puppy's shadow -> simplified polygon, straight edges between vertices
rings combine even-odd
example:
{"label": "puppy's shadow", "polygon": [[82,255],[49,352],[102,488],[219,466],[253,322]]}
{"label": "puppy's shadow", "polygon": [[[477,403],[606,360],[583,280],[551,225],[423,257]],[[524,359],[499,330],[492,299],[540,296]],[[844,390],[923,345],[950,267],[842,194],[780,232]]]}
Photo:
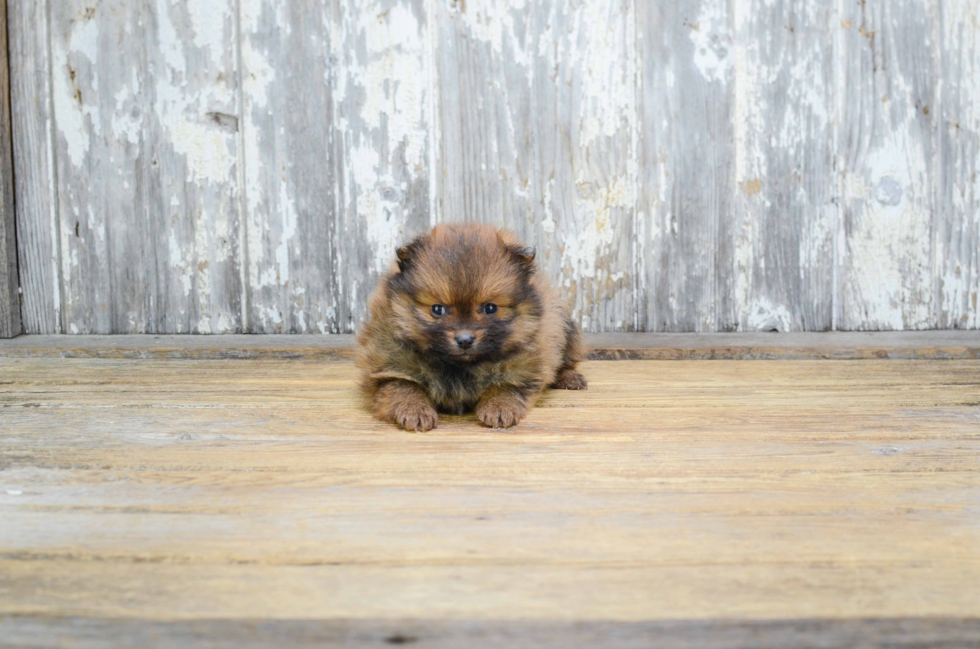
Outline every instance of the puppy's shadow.
{"label": "puppy's shadow", "polygon": [[439,416],[439,429],[456,433],[477,434],[511,434],[519,432],[524,422],[519,423],[514,427],[509,429],[505,428],[491,428],[486,426],[476,417],[475,413],[471,412],[460,414],[447,414],[440,411]]}

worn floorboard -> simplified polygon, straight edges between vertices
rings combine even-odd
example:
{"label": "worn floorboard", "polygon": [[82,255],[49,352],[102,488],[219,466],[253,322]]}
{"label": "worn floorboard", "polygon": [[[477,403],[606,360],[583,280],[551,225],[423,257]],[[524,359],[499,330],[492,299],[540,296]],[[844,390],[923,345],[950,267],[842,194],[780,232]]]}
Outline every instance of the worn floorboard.
{"label": "worn floorboard", "polygon": [[473,416],[447,417],[429,434],[409,434],[372,420],[358,405],[351,362],[0,358],[0,637],[14,646],[80,645],[255,645],[276,636],[293,644],[399,644],[419,640],[434,646],[650,646],[884,646],[975,646],[980,640],[980,525],[980,364],[975,361],[588,362],[589,391],[550,393],[520,426],[510,431],[481,428]]}

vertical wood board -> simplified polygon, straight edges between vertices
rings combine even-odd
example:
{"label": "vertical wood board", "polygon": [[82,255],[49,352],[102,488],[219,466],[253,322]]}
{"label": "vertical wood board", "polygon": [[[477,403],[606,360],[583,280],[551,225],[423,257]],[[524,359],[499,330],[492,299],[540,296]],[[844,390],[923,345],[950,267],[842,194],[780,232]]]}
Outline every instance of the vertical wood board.
{"label": "vertical wood board", "polygon": [[641,243],[641,329],[652,331],[714,331],[735,329],[738,323],[734,304],[732,262],[732,213],[735,181],[733,115],[735,102],[734,19],[729,0],[685,0],[671,3],[638,3],[642,73],[640,100],[639,158]]}
{"label": "vertical wood board", "polygon": [[[63,289],[63,331],[75,334],[138,330],[135,325],[146,313],[139,288],[151,270],[140,245],[141,230],[145,216],[140,198],[142,139],[144,112],[140,99],[148,82],[143,53],[143,5],[122,0],[109,0],[94,7],[86,0],[69,0],[50,4],[52,88],[58,226],[57,233]],[[117,271],[129,273],[129,282],[120,284]]]}
{"label": "vertical wood board", "polygon": [[[142,205],[140,240],[141,260],[147,270],[140,286],[132,287],[134,298],[142,294],[144,315],[135,326],[147,332],[231,333],[243,331],[241,297],[238,120],[237,3],[233,0],[155,0],[148,4],[144,19],[146,83],[142,90],[142,119],[139,200]],[[116,280],[126,286],[129,275]]]}
{"label": "vertical wood board", "polygon": [[61,314],[62,295],[53,140],[53,114],[51,98],[50,42],[47,3],[30,0],[8,0],[8,25],[11,81],[10,85],[11,101],[18,259],[23,304],[22,313],[24,332],[31,334],[62,333]]}
{"label": "vertical wood board", "polygon": [[237,247],[236,126],[233,2],[99,2],[72,1],[52,5],[52,77],[61,271],[64,285],[64,332],[73,333],[240,332],[239,273],[232,252]]}
{"label": "vertical wood board", "polygon": [[843,235],[839,242],[840,304],[839,329],[850,330],[928,329],[937,326],[935,223],[939,212],[935,194],[938,165],[937,98],[938,64],[936,55],[939,21],[936,3],[930,0],[866,0],[859,2],[844,2],[840,20],[844,32],[840,74],[843,88],[839,162],[843,179],[841,195]]}
{"label": "vertical wood board", "polygon": [[834,134],[835,103],[833,22],[837,15],[830,3],[766,2],[762,0],[737,0],[734,5],[736,18],[734,60],[736,82],[734,114],[735,180],[732,220],[735,323],[741,331],[827,331],[832,327],[833,295],[834,236],[837,218]]}
{"label": "vertical wood board", "polygon": [[338,184],[334,266],[331,270],[338,307],[330,331],[352,332],[367,316],[367,299],[378,279],[394,261],[397,247],[432,227],[430,183],[432,88],[431,24],[424,0],[341,0],[334,12],[334,31],[338,34],[332,59],[338,64],[332,87],[337,100],[333,135],[334,169]]}
{"label": "vertical wood board", "polygon": [[484,221],[512,229],[527,243],[537,245],[539,266],[553,279],[584,329],[591,331],[634,329],[635,112],[635,15],[633,2],[589,3],[557,2],[535,3],[489,1],[436,3],[439,114],[436,177],[436,221]]}
{"label": "vertical wood board", "polygon": [[976,0],[943,0],[942,7],[941,61],[942,83],[941,112],[939,116],[940,178],[937,255],[939,278],[939,327],[950,329],[980,329],[980,171],[980,3]]}
{"label": "vertical wood board", "polygon": [[255,333],[298,333],[310,330],[327,331],[337,305],[333,275],[335,241],[331,225],[337,220],[331,134],[335,115],[331,95],[331,16],[328,2],[283,3],[270,0],[241,0],[241,38],[244,177],[244,194],[247,327]]}
{"label": "vertical wood board", "polygon": [[9,89],[10,85],[7,34],[7,13],[6,0],[0,0],[0,338],[10,338],[20,334],[22,330],[20,307],[16,244],[10,102]]}

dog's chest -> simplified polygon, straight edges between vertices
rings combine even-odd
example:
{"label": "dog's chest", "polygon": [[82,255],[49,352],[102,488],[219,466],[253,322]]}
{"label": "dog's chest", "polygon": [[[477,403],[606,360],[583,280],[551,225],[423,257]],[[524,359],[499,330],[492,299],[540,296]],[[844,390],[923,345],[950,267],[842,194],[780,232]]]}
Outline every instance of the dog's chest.
{"label": "dog's chest", "polygon": [[451,364],[445,364],[437,367],[432,367],[426,378],[425,387],[430,397],[439,408],[452,412],[462,412],[473,408],[484,391],[494,383],[493,377],[495,373],[492,368],[482,366],[475,368]]}

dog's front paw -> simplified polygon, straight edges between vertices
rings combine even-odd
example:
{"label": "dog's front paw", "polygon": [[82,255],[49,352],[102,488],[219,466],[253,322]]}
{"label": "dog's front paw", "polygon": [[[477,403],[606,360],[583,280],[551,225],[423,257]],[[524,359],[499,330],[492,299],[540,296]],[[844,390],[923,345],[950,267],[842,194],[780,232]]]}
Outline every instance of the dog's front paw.
{"label": "dog's front paw", "polygon": [[527,413],[527,409],[522,399],[516,396],[507,394],[500,394],[481,399],[476,408],[476,415],[484,425],[495,428],[509,428],[514,426],[522,420]]}
{"label": "dog's front paw", "polygon": [[551,387],[554,389],[581,390],[587,389],[587,382],[584,376],[580,373],[571,369],[565,369],[559,373]]}
{"label": "dog's front paw", "polygon": [[438,416],[437,412],[431,405],[421,402],[416,403],[403,403],[396,406],[392,415],[392,419],[395,424],[407,430],[419,432],[423,432],[436,428],[438,423]]}

